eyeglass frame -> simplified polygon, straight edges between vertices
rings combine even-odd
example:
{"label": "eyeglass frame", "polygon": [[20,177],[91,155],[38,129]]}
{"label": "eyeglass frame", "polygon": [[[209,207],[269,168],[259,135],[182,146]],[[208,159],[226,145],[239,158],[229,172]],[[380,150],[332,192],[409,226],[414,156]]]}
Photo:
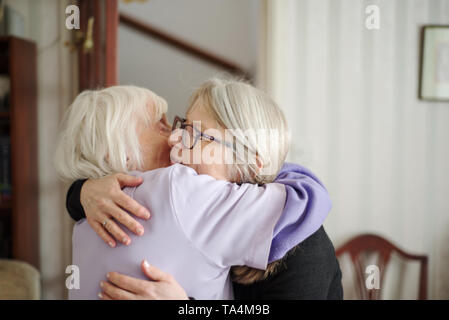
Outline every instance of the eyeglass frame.
{"label": "eyeglass frame", "polygon": [[[217,142],[226,146],[227,147],[233,148],[232,144],[228,142],[220,140],[221,139],[215,138],[216,137],[204,133],[200,130],[199,130],[192,124],[190,124],[186,123],[187,119],[179,117],[180,116],[175,116],[174,121],[173,120],[172,132],[173,132],[178,129],[186,130],[184,129],[187,127],[192,127],[192,130],[196,132],[197,134],[193,136],[194,140],[194,141],[191,147],[186,146],[184,142],[184,140],[181,136],[181,141],[185,149],[193,149],[199,140],[202,140],[202,137],[205,137],[208,141],[213,142]],[[176,128],[176,125],[179,121],[181,124],[179,128]]]}

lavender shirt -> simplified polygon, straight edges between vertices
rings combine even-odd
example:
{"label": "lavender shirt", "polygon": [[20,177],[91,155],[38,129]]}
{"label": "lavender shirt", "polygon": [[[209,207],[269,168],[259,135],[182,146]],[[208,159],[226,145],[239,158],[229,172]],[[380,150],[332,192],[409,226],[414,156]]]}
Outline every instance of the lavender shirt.
{"label": "lavender shirt", "polygon": [[154,213],[149,221],[140,221],[145,229],[145,234],[139,237],[129,234],[133,243],[128,247],[119,244],[117,248],[110,248],[98,237],[84,219],[74,226],[73,241],[73,263],[80,268],[80,289],[72,289],[69,293],[69,299],[96,299],[100,290],[99,283],[109,271],[117,271],[137,278],[146,279],[139,267],[141,260],[146,259],[152,264],[173,275],[190,296],[200,299],[233,299],[233,294],[229,274],[230,267],[234,265],[245,265],[263,270],[269,262],[280,258],[295,245],[309,236],[320,227],[330,208],[330,201],[324,188],[318,180],[304,168],[298,166],[284,167],[277,180],[284,185],[273,183],[260,187],[250,184],[238,185],[214,179],[206,175],[198,175],[193,169],[180,165],[173,166],[142,173],[137,171],[132,174],[142,176],[145,180],[139,187],[124,189],[127,193]]}

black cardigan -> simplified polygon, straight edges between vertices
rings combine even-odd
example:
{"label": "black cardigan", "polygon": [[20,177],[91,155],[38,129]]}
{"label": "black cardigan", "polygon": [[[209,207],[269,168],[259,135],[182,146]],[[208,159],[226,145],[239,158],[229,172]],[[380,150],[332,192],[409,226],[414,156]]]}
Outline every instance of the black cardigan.
{"label": "black cardigan", "polygon": [[[248,285],[244,285],[233,283],[235,299],[245,300],[264,299],[271,299],[275,300],[282,299],[325,299],[338,300],[343,299],[343,292],[341,280],[341,273],[332,242],[327,235],[323,226],[317,231],[301,243],[297,249],[293,251],[283,258],[284,262],[277,273],[264,280]],[[68,191],[66,201],[66,206],[69,213],[72,218],[77,221],[85,217],[85,214],[80,202],[80,195],[81,189],[85,180],[77,180],[71,186]]]}

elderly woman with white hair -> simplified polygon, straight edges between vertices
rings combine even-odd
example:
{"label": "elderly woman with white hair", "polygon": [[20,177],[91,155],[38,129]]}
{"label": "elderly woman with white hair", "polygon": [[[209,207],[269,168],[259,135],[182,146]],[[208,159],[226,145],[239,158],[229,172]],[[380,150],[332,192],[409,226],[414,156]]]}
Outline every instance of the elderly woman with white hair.
{"label": "elderly woman with white hair", "polygon": [[[330,209],[330,201],[326,190],[316,177],[303,167],[291,165],[286,167],[279,173],[288,150],[287,124],[282,111],[266,94],[243,82],[219,79],[212,79],[199,88],[194,94],[185,119],[177,117],[173,126],[173,134],[168,144],[170,130],[165,118],[166,103],[149,90],[122,86],[82,93],[75,101],[68,112],[58,148],[56,164],[61,175],[69,179],[90,179],[80,188],[81,202],[87,217],[75,226],[73,238],[73,263],[80,267],[80,290],[70,290],[70,298],[95,298],[100,291],[100,298],[184,298],[190,296],[199,299],[228,299],[233,297],[230,272],[232,266],[234,281],[246,284],[265,279],[276,272],[286,254],[319,229]],[[145,286],[145,274],[153,279],[163,279],[165,283],[158,295],[154,287]],[[93,179],[118,172],[127,173],[144,179],[133,180],[128,177],[114,175],[98,179]],[[265,143],[260,143],[263,131],[274,132]],[[118,222],[140,236],[124,232]],[[124,211],[132,212],[143,219],[137,221]],[[147,259],[171,275],[147,264]],[[143,258],[142,273],[136,266]],[[112,235],[125,245],[116,245]],[[124,184],[133,186],[119,191]],[[110,245],[106,247],[96,234]],[[153,218],[147,221],[150,211]]]}

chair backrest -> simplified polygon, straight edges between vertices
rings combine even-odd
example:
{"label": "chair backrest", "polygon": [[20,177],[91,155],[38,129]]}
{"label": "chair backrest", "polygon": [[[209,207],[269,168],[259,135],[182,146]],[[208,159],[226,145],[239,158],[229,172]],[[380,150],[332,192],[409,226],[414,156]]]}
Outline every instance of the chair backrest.
{"label": "chair backrest", "polygon": [[[355,270],[356,281],[361,300],[376,300],[380,298],[380,294],[383,287],[383,281],[386,267],[390,260],[391,255],[394,251],[396,253],[405,260],[412,260],[421,262],[420,263],[419,288],[418,299],[423,300],[427,299],[427,274],[428,258],[424,255],[416,255],[410,254],[402,250],[387,240],[379,236],[372,234],[363,234],[353,238],[337,249],[336,253],[337,257],[341,257],[345,253],[349,254]],[[377,253],[378,257],[377,265],[380,271],[380,289],[368,289],[365,284],[365,274],[360,255],[369,252],[373,252]]]}
{"label": "chair backrest", "polygon": [[39,300],[41,297],[40,272],[29,264],[21,261],[8,259],[0,259],[0,300]]}

